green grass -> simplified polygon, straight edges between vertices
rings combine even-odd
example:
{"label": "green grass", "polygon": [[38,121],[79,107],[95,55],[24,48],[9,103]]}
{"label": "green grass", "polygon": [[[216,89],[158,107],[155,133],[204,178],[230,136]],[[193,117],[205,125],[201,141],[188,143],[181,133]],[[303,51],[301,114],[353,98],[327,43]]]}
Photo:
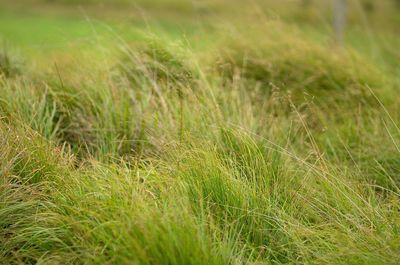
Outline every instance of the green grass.
{"label": "green grass", "polygon": [[[172,7],[163,13],[164,4],[154,1],[142,5],[154,16],[149,23],[116,19],[113,12],[128,12],[129,3],[121,2],[104,4],[111,9],[109,14],[97,14],[96,1],[86,4],[87,12],[97,17],[86,21],[70,13],[75,3],[61,1],[55,4],[30,1],[25,13],[9,6],[0,15],[0,33],[8,42],[0,54],[0,264],[364,264],[396,264],[400,258],[400,125],[398,87],[399,83],[396,44],[400,41],[391,29],[359,28],[352,21],[349,26],[346,49],[332,46],[330,32],[324,25],[312,26],[316,18],[313,10],[300,14],[294,9],[281,8],[283,19],[277,19],[269,13],[245,12],[239,19],[231,13],[242,8],[239,2],[217,2],[203,18],[189,19],[187,3],[173,0]],[[390,23],[392,14],[387,10],[388,21],[378,11],[376,25]],[[182,18],[170,16],[182,12]],[[58,15],[48,14],[53,9]]]}

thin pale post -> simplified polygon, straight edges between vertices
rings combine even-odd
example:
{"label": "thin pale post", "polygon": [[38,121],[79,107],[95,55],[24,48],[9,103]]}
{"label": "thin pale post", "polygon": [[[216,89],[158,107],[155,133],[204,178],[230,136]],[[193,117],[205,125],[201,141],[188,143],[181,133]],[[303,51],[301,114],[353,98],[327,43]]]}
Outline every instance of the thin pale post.
{"label": "thin pale post", "polygon": [[344,33],[346,21],[346,0],[335,0],[334,15],[335,40],[337,45],[342,47],[344,44]]}

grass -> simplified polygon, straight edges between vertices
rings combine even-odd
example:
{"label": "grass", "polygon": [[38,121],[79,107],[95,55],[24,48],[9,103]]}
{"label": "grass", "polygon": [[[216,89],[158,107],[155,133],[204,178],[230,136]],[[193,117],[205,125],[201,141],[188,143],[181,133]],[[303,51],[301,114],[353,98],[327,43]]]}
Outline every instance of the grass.
{"label": "grass", "polygon": [[[384,25],[395,19],[383,4],[378,6],[373,26],[361,29],[350,23],[348,46],[342,49],[332,46],[323,27],[310,27],[316,18],[313,9],[301,13],[288,7],[282,19],[271,19],[270,14],[253,16],[251,12],[233,20],[231,11],[240,9],[240,3],[227,4],[216,2],[202,20],[182,26],[191,34],[178,38],[182,28],[175,26],[179,19],[162,13],[155,0],[143,5],[163,26],[146,25],[153,33],[142,33],[143,24],[134,23],[133,31],[119,33],[131,24],[121,25],[111,13],[128,8],[129,2],[103,3],[111,8],[109,20],[98,19],[94,24],[76,20],[68,13],[75,4],[63,1],[52,5],[33,1],[44,8],[38,16],[33,6],[30,15],[7,9],[0,31],[13,47],[0,54],[0,264],[396,264],[400,258],[400,144],[397,53],[394,48],[399,39],[391,28],[375,32],[375,25]],[[36,46],[48,37],[52,44],[62,41],[69,48]],[[174,0],[178,8],[164,12],[189,12],[190,6]],[[66,16],[49,16],[47,10],[65,10]],[[88,13],[98,15],[95,1],[87,4]],[[29,26],[21,27],[21,16],[29,22]],[[87,44],[70,44],[83,37]],[[359,44],[368,37],[370,46]],[[34,54],[25,48],[35,46]],[[357,12],[349,15],[356,22]],[[60,34],[56,27],[62,27],[65,34]]]}

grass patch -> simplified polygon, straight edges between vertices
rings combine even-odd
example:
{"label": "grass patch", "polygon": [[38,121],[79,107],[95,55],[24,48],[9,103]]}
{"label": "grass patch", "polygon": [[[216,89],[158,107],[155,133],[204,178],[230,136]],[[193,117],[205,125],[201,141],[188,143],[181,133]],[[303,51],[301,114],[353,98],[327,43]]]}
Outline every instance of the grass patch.
{"label": "grass patch", "polygon": [[[34,64],[27,58],[28,71],[18,65],[7,52],[0,64],[0,196],[0,260],[7,264],[292,264],[392,264],[400,258],[399,171],[399,116],[396,75],[392,60],[378,64],[365,53],[361,55],[354,50],[334,48],[313,37],[300,26],[295,28],[280,21],[265,23],[267,29],[258,27],[234,28],[234,33],[214,27],[205,31],[220,37],[215,43],[198,43],[192,47],[195,37],[187,41],[172,41],[174,35],[167,31],[168,38],[141,35],[134,41],[119,36],[114,40],[99,37],[88,53],[79,45],[70,47],[71,53],[58,51]],[[68,20],[64,26],[75,36],[88,33],[85,25]],[[45,28],[38,30],[38,39],[56,32]],[[36,18],[48,26],[53,18]],[[17,35],[25,30],[15,24]],[[24,36],[27,44],[37,40]],[[293,20],[307,20],[296,16]],[[95,40],[88,35],[90,44]]]}

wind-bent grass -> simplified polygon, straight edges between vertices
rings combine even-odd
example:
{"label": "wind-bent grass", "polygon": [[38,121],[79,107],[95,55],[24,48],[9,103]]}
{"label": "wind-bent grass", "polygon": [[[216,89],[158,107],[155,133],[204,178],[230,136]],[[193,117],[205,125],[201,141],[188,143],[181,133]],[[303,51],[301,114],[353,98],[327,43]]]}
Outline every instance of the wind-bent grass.
{"label": "wind-bent grass", "polygon": [[[112,60],[113,66],[84,62],[76,72],[68,68],[51,70],[47,73],[24,73],[18,76],[1,75],[0,92],[0,261],[6,264],[339,264],[395,264],[400,257],[399,160],[399,136],[397,111],[393,77],[382,78],[382,72],[356,54],[335,51],[303,40],[274,39],[271,32],[270,47],[249,38],[249,44],[232,48],[216,56],[211,53],[203,57],[183,48],[152,40],[138,47],[124,47],[121,56]],[[228,71],[221,71],[217,62],[230,66]]]}

